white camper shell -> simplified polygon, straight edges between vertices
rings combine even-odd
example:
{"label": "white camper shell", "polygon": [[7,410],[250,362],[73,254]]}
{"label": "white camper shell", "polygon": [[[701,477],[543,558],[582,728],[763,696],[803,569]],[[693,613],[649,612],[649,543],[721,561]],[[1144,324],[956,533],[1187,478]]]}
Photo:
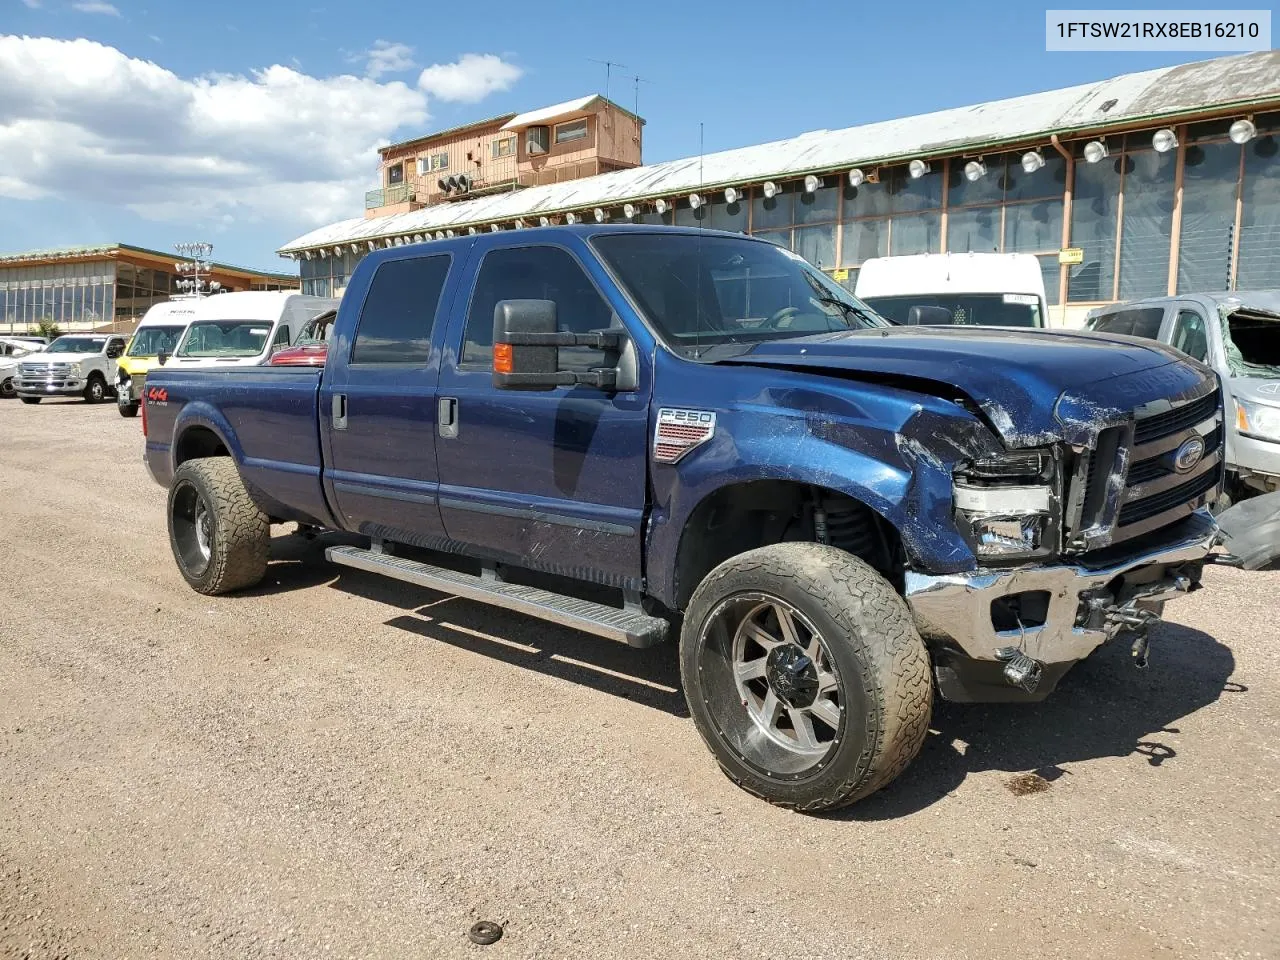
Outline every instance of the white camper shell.
{"label": "white camper shell", "polygon": [[866,261],[859,270],[854,294],[881,315],[902,324],[946,324],[1043,328],[1048,326],[1048,306],[1040,261],[1031,254],[948,253],[882,257]]}

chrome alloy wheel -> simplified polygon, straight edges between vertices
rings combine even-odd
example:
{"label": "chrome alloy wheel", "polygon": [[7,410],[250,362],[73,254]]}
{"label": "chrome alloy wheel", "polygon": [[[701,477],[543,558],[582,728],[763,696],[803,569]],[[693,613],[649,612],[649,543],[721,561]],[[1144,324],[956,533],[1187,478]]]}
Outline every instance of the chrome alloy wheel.
{"label": "chrome alloy wheel", "polygon": [[793,605],[774,595],[744,592],[723,600],[706,620],[701,667],[710,697],[706,702],[718,701],[717,722],[722,739],[745,761],[771,777],[797,779],[818,770],[844,734],[845,698],[839,673],[826,642],[811,621]]}
{"label": "chrome alloy wheel", "polygon": [[211,560],[213,549],[213,518],[203,497],[193,484],[185,480],[175,489],[172,501],[174,541],[183,566],[193,575],[200,576],[207,568]]}

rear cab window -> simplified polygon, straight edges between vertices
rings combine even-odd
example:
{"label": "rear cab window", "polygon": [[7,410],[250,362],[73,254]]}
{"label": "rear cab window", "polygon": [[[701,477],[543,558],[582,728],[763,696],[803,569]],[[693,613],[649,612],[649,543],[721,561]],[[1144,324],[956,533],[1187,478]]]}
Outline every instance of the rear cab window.
{"label": "rear cab window", "polygon": [[429,361],[433,328],[452,258],[449,254],[387,261],[378,266],[363,304],[352,345],[349,364],[380,364],[384,363],[421,364]]}

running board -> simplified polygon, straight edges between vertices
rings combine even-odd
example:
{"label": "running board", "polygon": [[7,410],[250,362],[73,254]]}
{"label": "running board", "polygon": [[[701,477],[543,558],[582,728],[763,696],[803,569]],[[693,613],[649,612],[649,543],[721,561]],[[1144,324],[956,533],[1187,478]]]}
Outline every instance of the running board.
{"label": "running board", "polygon": [[326,558],[331,562],[524,614],[641,648],[650,647],[666,639],[668,624],[666,620],[645,613],[638,609],[617,608],[490,577],[479,577],[436,566],[353,546],[333,546],[326,549]]}

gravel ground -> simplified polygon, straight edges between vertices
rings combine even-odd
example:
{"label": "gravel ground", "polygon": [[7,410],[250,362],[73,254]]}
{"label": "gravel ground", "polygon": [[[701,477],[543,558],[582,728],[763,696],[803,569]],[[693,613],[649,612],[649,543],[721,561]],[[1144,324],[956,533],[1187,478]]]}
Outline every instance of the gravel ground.
{"label": "gravel ground", "polygon": [[[1151,669],[1136,672],[1123,649],[1106,649],[1069,675],[1049,702],[1033,707],[939,707],[923,754],[896,784],[840,815],[816,819],[775,809],[742,793],[721,776],[686,718],[672,648],[639,652],[459,600],[326,566],[317,547],[281,530],[265,586],[234,598],[205,599],[186,588],[168,553],[161,491],[142,467],[140,426],[106,406],[48,400],[40,406],[0,404],[0,958],[625,957],[952,958],[1280,956],[1279,574],[1209,570],[1204,591],[1173,605],[1153,644]],[[464,933],[480,917],[506,925],[497,945],[472,946]]]}

